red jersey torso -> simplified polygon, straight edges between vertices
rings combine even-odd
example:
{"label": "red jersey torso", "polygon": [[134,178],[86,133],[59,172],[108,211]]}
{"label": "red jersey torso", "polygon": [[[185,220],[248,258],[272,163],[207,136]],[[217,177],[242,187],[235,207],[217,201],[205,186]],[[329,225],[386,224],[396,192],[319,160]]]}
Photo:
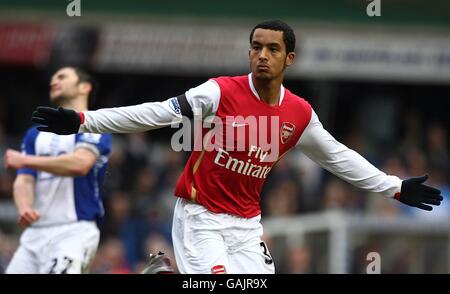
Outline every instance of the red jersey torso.
{"label": "red jersey torso", "polygon": [[236,77],[221,77],[214,79],[219,85],[221,92],[220,102],[216,114],[216,119],[221,123],[216,123],[212,129],[202,134],[204,145],[202,151],[193,151],[175,188],[175,195],[195,202],[204,206],[210,211],[217,213],[227,213],[247,218],[251,218],[260,214],[260,193],[268,174],[274,165],[282,155],[295,146],[311,118],[312,110],[308,102],[285,89],[281,105],[272,106],[259,99],[251,90],[248,76],[238,76]]}

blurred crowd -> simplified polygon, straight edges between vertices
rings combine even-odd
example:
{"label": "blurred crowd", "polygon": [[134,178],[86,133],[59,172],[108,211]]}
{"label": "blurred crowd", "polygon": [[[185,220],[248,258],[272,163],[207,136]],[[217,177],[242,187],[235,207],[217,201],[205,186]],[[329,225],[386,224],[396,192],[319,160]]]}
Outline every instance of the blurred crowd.
{"label": "blurred crowd", "polygon": [[[261,197],[263,220],[272,217],[283,217],[328,210],[340,210],[349,213],[395,217],[400,216],[431,218],[450,218],[449,127],[440,121],[427,122],[418,109],[402,113],[401,119],[388,103],[374,103],[369,98],[366,103],[360,104],[358,112],[363,114],[352,118],[352,126],[335,133],[333,125],[324,123],[325,127],[341,142],[358,152],[386,173],[404,178],[428,174],[430,178],[428,183],[440,189],[444,198],[443,204],[431,213],[422,212],[405,206],[396,201],[361,191],[330,174],[296,150],[284,157],[271,172]],[[174,260],[171,242],[172,211],[176,200],[173,194],[173,189],[188,157],[189,153],[175,152],[170,148],[170,139],[149,133],[139,133],[128,135],[114,135],[112,153],[103,189],[106,216],[101,226],[101,243],[91,269],[91,273],[137,273],[144,268],[149,252],[163,251]],[[288,243],[282,258],[275,260],[278,273],[317,273],[321,257],[313,250],[314,242],[299,242]],[[3,168],[2,157],[7,147],[20,148],[20,135],[9,136],[0,121],[0,203],[0,207],[10,207],[12,200],[12,184],[16,174]],[[1,219],[0,224],[0,271],[4,269],[18,244],[19,229],[12,219]],[[406,270],[400,266],[409,253],[405,250],[398,260],[398,269],[392,272]],[[0,116],[6,112],[6,104],[0,106]],[[386,114],[380,119],[376,114],[380,112]],[[335,120],[346,119],[345,115],[340,115]],[[354,265],[352,271],[359,272],[358,266]],[[370,246],[381,246],[375,242]],[[270,236],[265,236],[270,243]]]}

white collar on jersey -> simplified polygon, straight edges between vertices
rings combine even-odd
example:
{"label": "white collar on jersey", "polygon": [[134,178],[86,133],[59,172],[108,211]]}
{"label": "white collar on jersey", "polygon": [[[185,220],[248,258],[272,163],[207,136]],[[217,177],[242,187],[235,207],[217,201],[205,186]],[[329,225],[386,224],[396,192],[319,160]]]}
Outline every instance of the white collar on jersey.
{"label": "white collar on jersey", "polygon": [[[260,100],[262,100],[261,99],[258,94],[253,84],[252,77],[252,73],[249,73],[248,75],[248,79],[249,85],[254,95]],[[283,85],[281,85],[280,92],[279,106],[280,105],[281,105],[283,99],[285,94],[285,89]]]}

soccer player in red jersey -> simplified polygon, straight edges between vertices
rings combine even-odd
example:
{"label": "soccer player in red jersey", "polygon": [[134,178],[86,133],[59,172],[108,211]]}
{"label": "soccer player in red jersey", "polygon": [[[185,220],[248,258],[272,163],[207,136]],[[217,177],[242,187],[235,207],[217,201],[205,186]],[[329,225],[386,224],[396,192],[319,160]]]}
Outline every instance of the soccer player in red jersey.
{"label": "soccer player in red jersey", "polygon": [[282,21],[266,21],[255,26],[250,35],[249,59],[251,68],[251,74],[241,76],[213,78],[181,95],[162,102],[155,102],[132,106],[97,110],[77,113],[69,110],[40,107],[33,113],[33,121],[42,125],[41,130],[64,134],[81,132],[102,133],[125,133],[146,131],[182,122],[184,117],[201,117],[203,124],[194,149],[175,188],[174,195],[178,197],[174,213],[172,233],[177,265],[181,273],[199,274],[206,273],[275,273],[275,268],[267,246],[261,239],[263,229],[260,220],[260,193],[268,174],[278,160],[291,148],[298,148],[313,160],[337,176],[356,186],[425,210],[432,210],[431,205],[439,205],[442,198],[440,191],[423,184],[427,176],[402,180],[392,175],[386,175],[357,153],[340,143],[324,129],[318,117],[308,102],[291,92],[282,85],[286,68],[293,64],[295,57],[295,36],[293,30]]}

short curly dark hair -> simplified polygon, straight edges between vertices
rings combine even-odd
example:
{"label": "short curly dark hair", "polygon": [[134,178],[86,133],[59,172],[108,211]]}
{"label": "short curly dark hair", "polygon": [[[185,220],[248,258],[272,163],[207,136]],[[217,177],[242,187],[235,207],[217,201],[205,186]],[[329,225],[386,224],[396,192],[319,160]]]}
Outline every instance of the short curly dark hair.
{"label": "short curly dark hair", "polygon": [[254,31],[259,28],[263,29],[267,29],[277,31],[282,31],[283,33],[283,38],[286,48],[286,53],[294,52],[295,49],[296,39],[293,29],[287,24],[284,22],[280,20],[271,20],[267,21],[264,21],[256,25],[252,30],[250,34],[250,44],[252,43]]}

